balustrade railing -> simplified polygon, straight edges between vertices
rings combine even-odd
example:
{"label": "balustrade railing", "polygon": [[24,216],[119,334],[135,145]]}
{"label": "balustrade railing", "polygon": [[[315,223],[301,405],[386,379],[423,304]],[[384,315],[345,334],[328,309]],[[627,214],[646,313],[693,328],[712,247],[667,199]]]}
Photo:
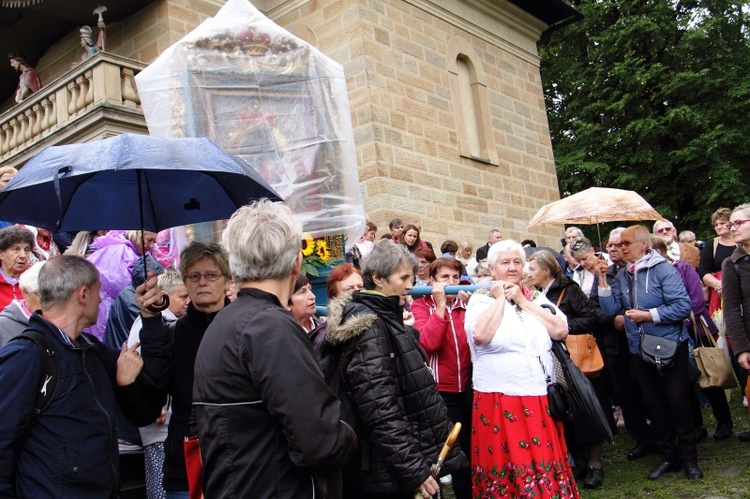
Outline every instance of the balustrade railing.
{"label": "balustrade railing", "polygon": [[133,109],[140,109],[141,103],[133,77],[145,67],[143,63],[106,53],[99,53],[87,61],[65,73],[26,100],[0,115],[0,162],[28,148],[61,128],[79,119],[91,110],[101,105],[122,106]]}

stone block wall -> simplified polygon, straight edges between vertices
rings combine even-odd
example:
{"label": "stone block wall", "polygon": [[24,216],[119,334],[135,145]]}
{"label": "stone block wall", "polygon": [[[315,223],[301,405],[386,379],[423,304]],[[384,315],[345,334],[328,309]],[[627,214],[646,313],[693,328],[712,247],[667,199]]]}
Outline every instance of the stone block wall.
{"label": "stone block wall", "polygon": [[[498,228],[504,237],[519,240],[529,237],[541,244],[558,248],[562,227],[526,229],[527,222],[542,205],[560,198],[544,103],[536,45],[544,25],[504,0],[492,2],[445,0],[259,0],[256,5],[278,23],[316,46],[345,67],[362,192],[367,216],[379,226],[378,236],[386,232],[389,219],[400,216],[406,223],[422,222],[423,238],[438,246],[446,239],[469,239],[476,247],[484,243],[489,229]],[[157,0],[130,18],[108,26],[107,51],[146,63],[217,12],[224,0]],[[458,37],[472,49],[484,73],[490,126],[496,160],[489,164],[460,156],[456,117],[457,96],[452,94],[447,49],[450,41]],[[51,50],[37,66],[46,82],[64,72],[80,55],[77,30]]]}
{"label": "stone block wall", "polygon": [[[526,224],[541,206],[559,198],[558,188],[542,90],[535,38],[527,33],[537,27],[533,18],[513,14],[528,25],[519,27],[508,26],[486,14],[467,12],[468,6],[460,2],[433,3],[398,0],[320,0],[308,2],[274,20],[295,32],[295,26],[304,25],[314,32],[318,48],[345,66],[363,197],[368,217],[379,226],[378,236],[386,232],[389,219],[400,216],[406,223],[420,221],[424,238],[439,246],[446,239],[469,239],[476,246],[485,243],[488,229],[499,228],[505,238],[532,238],[541,244],[559,247],[560,227],[526,230]],[[492,132],[498,164],[487,164],[460,156],[456,130],[455,99],[451,92],[446,49],[451,38],[462,37],[470,43],[486,76]],[[514,38],[501,40],[495,33],[511,32]],[[464,22],[470,17],[484,16],[473,24]],[[465,15],[464,20],[446,11]],[[497,8],[514,8],[508,4]]]}

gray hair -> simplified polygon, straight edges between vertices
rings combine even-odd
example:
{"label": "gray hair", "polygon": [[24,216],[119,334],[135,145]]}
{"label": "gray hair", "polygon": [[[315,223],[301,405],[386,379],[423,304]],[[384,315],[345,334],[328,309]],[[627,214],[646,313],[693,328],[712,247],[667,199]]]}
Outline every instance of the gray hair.
{"label": "gray hair", "polygon": [[375,288],[373,276],[383,279],[387,279],[406,263],[412,267],[412,272],[416,275],[419,263],[417,258],[403,245],[399,244],[387,239],[382,239],[375,244],[373,249],[362,263],[362,273],[364,288],[370,290]]}
{"label": "gray hair", "polygon": [[620,226],[610,231],[609,237],[610,239],[617,236],[620,236],[623,231],[627,229],[626,228]]}
{"label": "gray hair", "polygon": [[69,300],[80,286],[84,285],[87,289],[93,287],[99,280],[99,273],[92,263],[79,256],[69,255],[62,255],[47,261],[40,271],[38,278],[40,303],[43,311],[48,310]]}
{"label": "gray hair", "polygon": [[574,231],[576,231],[578,235],[578,237],[583,237],[584,235],[581,229],[575,226],[570,226],[572,227],[568,227],[565,231],[566,236]]}
{"label": "gray hair", "polygon": [[262,199],[240,208],[232,216],[223,234],[223,242],[229,253],[229,262],[232,273],[238,282],[255,282],[268,279],[277,279],[291,275],[298,256],[301,250],[302,236],[302,225],[295,217],[291,209],[282,202],[273,202],[267,199]]}
{"label": "gray hair", "polygon": [[30,230],[25,227],[14,225],[0,230],[0,251],[5,251],[15,244],[24,243],[29,244],[30,248],[33,249],[35,242],[35,235]]}
{"label": "gray hair", "polygon": [[584,237],[580,237],[572,241],[571,241],[569,250],[571,255],[575,258],[585,253],[587,253],[593,249],[593,245],[589,239]]}
{"label": "gray hair", "polygon": [[743,203],[734,208],[732,212],[733,214],[739,212],[745,213],[747,215],[745,216],[750,216],[750,203]]}
{"label": "gray hair", "polygon": [[526,261],[526,256],[523,247],[517,242],[511,239],[504,239],[494,244],[489,248],[487,256],[487,261],[490,269],[494,268],[496,262],[498,257],[499,253],[514,251],[518,253],[521,259],[521,262],[523,266]]}
{"label": "gray hair", "polygon": [[203,258],[209,258],[213,259],[226,279],[231,277],[230,273],[229,258],[224,248],[217,243],[207,244],[200,242],[194,241],[184,248],[180,254],[180,259],[179,270],[184,281],[185,276],[189,267],[197,261]]}
{"label": "gray hair", "polygon": [[656,234],[657,229],[660,224],[667,224],[669,225],[671,229],[675,229],[674,224],[670,221],[666,219],[662,220],[657,220],[653,225],[652,232]]}
{"label": "gray hair", "polygon": [[696,234],[693,232],[689,230],[685,230],[680,232],[678,238],[679,242],[684,242],[686,238],[690,237],[691,235],[694,240],[696,238]]}
{"label": "gray hair", "polygon": [[541,250],[531,254],[528,261],[535,261],[539,267],[548,271],[551,277],[556,278],[561,274],[562,270],[554,255],[550,252],[546,250]]}
{"label": "gray hair", "polygon": [[39,272],[46,262],[47,261],[41,261],[34,264],[20,275],[18,282],[20,289],[24,292],[29,294],[38,293],[39,289]]}
{"label": "gray hair", "polygon": [[172,293],[174,289],[178,286],[183,285],[184,283],[181,273],[175,269],[166,269],[163,273],[158,276],[157,280],[157,284],[159,289],[168,293],[168,294]]}

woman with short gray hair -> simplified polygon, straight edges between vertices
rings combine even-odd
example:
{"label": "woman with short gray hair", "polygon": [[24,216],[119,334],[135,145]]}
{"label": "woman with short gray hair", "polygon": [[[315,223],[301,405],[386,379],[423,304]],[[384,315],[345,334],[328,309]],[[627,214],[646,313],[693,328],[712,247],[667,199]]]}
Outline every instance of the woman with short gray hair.
{"label": "woman with short gray hair", "polygon": [[[264,497],[311,499],[322,495],[316,477],[325,476],[334,481],[339,468],[350,458],[356,444],[354,432],[342,419],[340,402],[325,382],[305,332],[286,308],[302,264],[302,230],[290,208],[280,202],[261,200],[239,209],[228,222],[223,239],[229,253],[230,267],[240,288],[236,299],[219,314],[206,331],[195,361],[192,405],[196,416],[203,466],[203,488],[211,497],[258,497],[262,491]],[[331,482],[329,491],[337,490]]]}
{"label": "woman with short gray hair", "polygon": [[[329,302],[328,326],[320,350],[324,372],[340,377],[340,391],[345,393],[342,417],[355,427],[360,443],[360,454],[344,471],[344,497],[372,498],[413,497],[415,491],[428,498],[437,493],[440,487],[431,472],[431,464],[435,462],[451,428],[446,406],[439,393],[414,329],[403,324],[403,310],[408,291],[412,288],[418,261],[403,245],[381,239],[361,265],[365,290],[354,292],[350,300],[341,297]],[[455,447],[446,462],[442,472],[449,473],[469,465],[461,451]]]}

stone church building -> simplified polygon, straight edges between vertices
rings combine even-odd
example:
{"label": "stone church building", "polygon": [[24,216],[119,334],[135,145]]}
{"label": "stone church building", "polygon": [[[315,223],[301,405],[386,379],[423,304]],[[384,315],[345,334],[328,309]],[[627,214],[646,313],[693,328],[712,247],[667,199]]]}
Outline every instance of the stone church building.
{"label": "stone church building", "polygon": [[[541,206],[560,197],[543,95],[537,43],[543,31],[580,18],[580,14],[562,0],[257,0],[254,5],[272,20],[343,65],[346,74],[362,196],[366,214],[384,234],[392,217],[422,224],[423,238],[438,245],[447,238],[470,241],[477,247],[485,242],[488,229],[499,228],[504,238],[529,239],[557,248],[562,227],[526,229],[526,224]],[[20,0],[0,2],[0,50],[24,52],[45,86],[19,105],[12,100],[19,75],[4,64],[0,81],[0,165],[20,166],[45,146],[99,139],[125,132],[148,133],[133,76],[184,35],[217,12],[224,2],[220,0],[132,0],[106,5],[106,50],[80,63],[79,28],[86,23],[97,31],[89,2],[74,0]]]}

